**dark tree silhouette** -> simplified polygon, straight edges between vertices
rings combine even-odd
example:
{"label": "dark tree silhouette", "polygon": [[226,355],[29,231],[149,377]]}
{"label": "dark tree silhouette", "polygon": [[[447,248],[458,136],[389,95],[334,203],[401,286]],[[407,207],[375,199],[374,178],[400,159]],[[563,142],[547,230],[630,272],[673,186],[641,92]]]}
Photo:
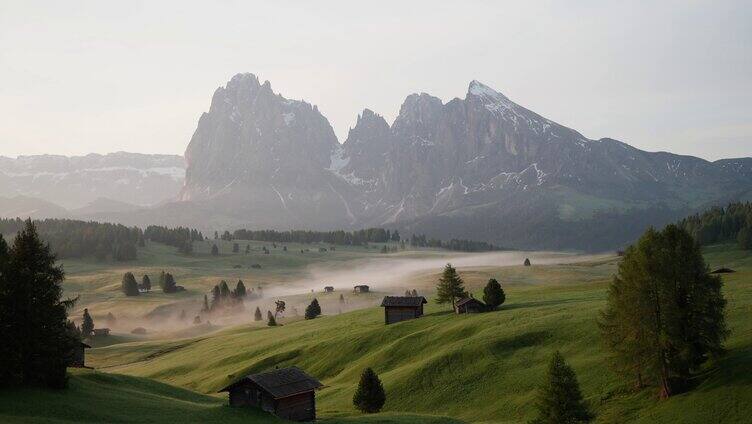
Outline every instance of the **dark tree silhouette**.
{"label": "dark tree silhouette", "polygon": [[538,398],[538,417],[530,422],[534,424],[589,423],[593,417],[583,399],[575,373],[557,350],[553,356],[549,365],[546,383],[541,387]]}
{"label": "dark tree silhouette", "polygon": [[380,411],[386,400],[386,395],[382,384],[379,378],[373,370],[369,367],[364,370],[362,374],[356,391],[353,397],[353,405],[359,410],[366,413],[376,413]]}

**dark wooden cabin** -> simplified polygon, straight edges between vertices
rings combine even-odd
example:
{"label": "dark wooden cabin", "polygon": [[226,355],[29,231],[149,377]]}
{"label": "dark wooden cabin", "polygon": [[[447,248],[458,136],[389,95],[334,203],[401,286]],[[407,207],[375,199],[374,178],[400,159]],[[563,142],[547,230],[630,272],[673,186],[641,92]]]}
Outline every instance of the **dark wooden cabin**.
{"label": "dark wooden cabin", "polygon": [[486,304],[474,298],[463,298],[456,303],[455,308],[455,312],[458,314],[473,313],[477,313],[484,312],[488,309]]}
{"label": "dark wooden cabin", "polygon": [[80,342],[78,346],[73,350],[72,356],[68,366],[78,368],[85,368],[85,350],[92,347],[86,343]]}
{"label": "dark wooden cabin", "polygon": [[329,293],[335,292],[334,291],[334,287],[330,286],[325,286],[324,288],[324,292]]}
{"label": "dark wooden cabin", "polygon": [[315,390],[323,386],[318,380],[308,375],[297,367],[290,367],[257,374],[251,374],[224,388],[219,392],[229,392],[229,406],[238,407],[257,407],[280,418],[293,421],[314,421],[316,417]]}
{"label": "dark wooden cabin", "polygon": [[369,291],[369,286],[367,285],[355,285],[353,291],[356,293],[368,293]]}
{"label": "dark wooden cabin", "polygon": [[382,302],[381,306],[385,308],[385,324],[389,324],[412,319],[418,318],[423,315],[423,305],[427,303],[426,299],[421,296],[385,296]]}

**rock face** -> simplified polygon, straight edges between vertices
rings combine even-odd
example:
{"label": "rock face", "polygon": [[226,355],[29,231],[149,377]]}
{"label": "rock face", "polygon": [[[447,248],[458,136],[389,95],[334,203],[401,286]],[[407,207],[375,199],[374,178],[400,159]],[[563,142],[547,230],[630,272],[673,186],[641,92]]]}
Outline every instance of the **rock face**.
{"label": "rock face", "polygon": [[69,157],[52,155],[22,156],[14,159],[0,156],[0,196],[12,197],[21,196],[36,197],[69,209],[80,208],[98,199],[106,198],[141,206],[152,205],[177,198],[177,194],[184,182],[185,165],[182,157],[175,155],[153,155],[120,152],[105,155],[93,154]]}
{"label": "rock face", "polygon": [[348,216],[341,195],[335,187],[344,185],[326,170],[330,167],[332,154],[339,146],[332,128],[316,107],[301,101],[289,100],[273,92],[269,81],[261,84],[253,74],[238,74],[224,86],[215,91],[209,112],[202,115],[185,154],[187,165],[186,182],[180,196],[183,201],[212,201],[222,208],[222,212],[232,216],[244,217],[248,225],[263,227],[308,228],[312,225],[335,225],[347,222]]}
{"label": "rock face", "polygon": [[454,237],[479,239],[514,247],[599,249],[622,245],[650,224],[658,225],[711,204],[752,197],[752,158],[713,162],[667,153],[649,153],[612,139],[592,140],[512,102],[503,95],[477,81],[471,82],[464,100],[456,98],[446,103],[428,94],[408,95],[391,127],[381,116],[366,108],[340,146],[328,122],[314,106],[274,94],[268,82],[261,84],[252,74],[240,74],[215,92],[210,110],[202,116],[186,152],[188,168],[181,200],[218,204],[229,222],[253,227],[326,229],[388,226],[444,238]]}

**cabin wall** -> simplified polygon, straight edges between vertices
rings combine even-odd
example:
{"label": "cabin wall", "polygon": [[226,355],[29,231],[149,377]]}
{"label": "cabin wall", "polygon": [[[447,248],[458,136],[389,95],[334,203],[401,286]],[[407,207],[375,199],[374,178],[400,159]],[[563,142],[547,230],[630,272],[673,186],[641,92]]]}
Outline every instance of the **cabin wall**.
{"label": "cabin wall", "polygon": [[83,346],[79,346],[74,349],[69,366],[72,367],[85,367],[85,349]]}
{"label": "cabin wall", "polygon": [[389,324],[398,322],[417,318],[422,315],[422,307],[419,308],[415,307],[385,307],[385,323]]}
{"label": "cabin wall", "polygon": [[281,418],[294,421],[312,421],[316,419],[315,408],[315,401],[314,392],[312,391],[279,399],[276,400],[275,411],[275,415]]}

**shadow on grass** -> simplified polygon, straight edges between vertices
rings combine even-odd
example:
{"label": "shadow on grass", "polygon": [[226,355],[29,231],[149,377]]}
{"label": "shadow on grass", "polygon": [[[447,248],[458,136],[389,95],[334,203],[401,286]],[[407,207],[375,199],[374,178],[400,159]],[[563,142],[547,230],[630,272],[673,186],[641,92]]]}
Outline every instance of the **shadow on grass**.
{"label": "shadow on grass", "polygon": [[515,336],[510,338],[506,338],[495,342],[490,346],[491,353],[495,356],[508,356],[513,351],[542,344],[545,340],[551,337],[551,334],[547,331],[534,331]]}
{"label": "shadow on grass", "polygon": [[561,305],[565,304],[587,302],[591,301],[591,299],[556,299],[558,300],[535,301],[523,302],[506,305],[503,305],[493,312],[512,310],[517,309],[531,308],[549,306]]}

